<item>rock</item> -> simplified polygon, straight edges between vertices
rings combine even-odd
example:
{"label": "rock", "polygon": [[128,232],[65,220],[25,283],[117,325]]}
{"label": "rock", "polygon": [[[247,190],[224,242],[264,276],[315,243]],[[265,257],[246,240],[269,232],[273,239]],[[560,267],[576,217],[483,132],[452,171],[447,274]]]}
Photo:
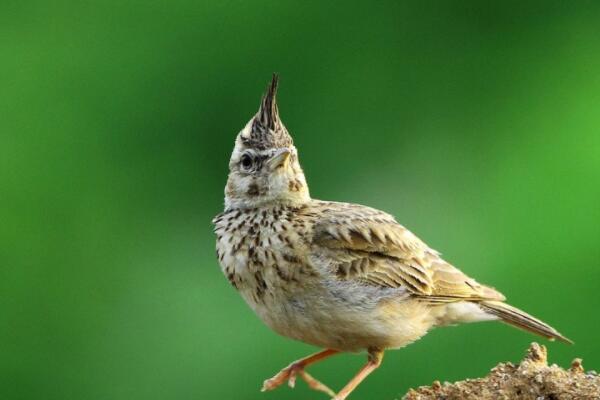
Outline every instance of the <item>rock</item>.
{"label": "rock", "polygon": [[431,387],[423,387],[412,389],[404,396],[402,400],[495,400],[499,399],[522,400],[563,400],[600,399],[600,376],[592,370],[586,374],[580,358],[575,359],[568,370],[563,369],[554,364],[548,367],[546,347],[532,342],[524,359],[517,366],[510,363],[500,363],[484,378],[466,380],[449,384],[442,385],[436,380]]}

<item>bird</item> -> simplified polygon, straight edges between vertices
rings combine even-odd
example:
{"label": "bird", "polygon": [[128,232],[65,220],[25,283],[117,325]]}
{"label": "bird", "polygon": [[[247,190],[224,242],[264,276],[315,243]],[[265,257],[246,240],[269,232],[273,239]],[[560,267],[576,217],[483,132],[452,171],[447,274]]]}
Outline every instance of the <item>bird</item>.
{"label": "bird", "polygon": [[[432,328],[470,322],[498,320],[549,339],[572,343],[569,339],[544,322],[505,302],[505,296],[492,287],[479,283],[448,262],[388,213],[364,205],[312,199],[292,137],[281,120],[277,103],[278,76],[273,74],[258,111],[237,135],[229,163],[229,172],[225,190],[224,210],[213,219],[217,258],[225,277],[262,321],[280,335],[318,347],[321,351],[293,362],[263,383],[262,391],[272,390],[287,382],[293,388],[299,376],[312,389],[323,392],[336,400],[344,400],[371,373],[381,365],[385,350],[401,348],[421,338]],[[367,354],[367,361],[352,379],[337,393],[308,373],[305,368],[334,355],[346,352]]]}

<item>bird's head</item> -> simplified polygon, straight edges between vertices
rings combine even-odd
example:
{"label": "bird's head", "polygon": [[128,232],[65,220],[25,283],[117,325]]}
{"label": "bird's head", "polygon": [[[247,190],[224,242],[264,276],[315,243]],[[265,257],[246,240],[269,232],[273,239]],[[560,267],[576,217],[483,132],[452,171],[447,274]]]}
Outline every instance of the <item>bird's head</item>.
{"label": "bird's head", "polygon": [[298,160],[298,155],[292,139],[279,117],[276,95],[278,82],[278,77],[274,74],[265,94],[262,99],[259,110],[255,116],[251,119],[237,136],[229,164],[229,173],[228,180],[225,190],[225,202],[226,208],[249,208],[266,205],[299,205],[310,200],[309,192],[304,175]]}

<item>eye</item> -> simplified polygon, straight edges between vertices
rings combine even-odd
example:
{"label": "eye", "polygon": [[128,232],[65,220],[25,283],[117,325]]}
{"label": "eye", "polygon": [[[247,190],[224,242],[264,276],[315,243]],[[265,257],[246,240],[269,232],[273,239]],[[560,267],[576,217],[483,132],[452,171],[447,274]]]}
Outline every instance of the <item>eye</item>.
{"label": "eye", "polygon": [[253,163],[252,157],[248,154],[244,154],[241,159],[241,165],[243,169],[248,170],[252,167],[252,163]]}

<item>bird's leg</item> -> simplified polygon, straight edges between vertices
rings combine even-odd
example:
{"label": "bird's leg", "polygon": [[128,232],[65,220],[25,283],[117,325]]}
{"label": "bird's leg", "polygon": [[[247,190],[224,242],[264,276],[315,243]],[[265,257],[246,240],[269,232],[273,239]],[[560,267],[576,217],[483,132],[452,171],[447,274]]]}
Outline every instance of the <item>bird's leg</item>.
{"label": "bird's leg", "polygon": [[287,381],[289,386],[293,388],[295,386],[296,376],[298,375],[305,380],[309,387],[315,390],[323,392],[331,396],[335,396],[335,392],[319,381],[304,371],[304,368],[308,366],[338,353],[339,351],[331,349],[327,349],[311,355],[302,359],[295,361],[271,378],[266,380],[263,384],[262,391],[266,391],[275,389],[286,381]]}
{"label": "bird's leg", "polygon": [[368,354],[368,362],[361,369],[352,380],[346,384],[346,386],[331,400],[342,400],[346,399],[349,394],[372,372],[379,367],[382,361],[384,353],[382,350],[376,349],[369,349]]}

